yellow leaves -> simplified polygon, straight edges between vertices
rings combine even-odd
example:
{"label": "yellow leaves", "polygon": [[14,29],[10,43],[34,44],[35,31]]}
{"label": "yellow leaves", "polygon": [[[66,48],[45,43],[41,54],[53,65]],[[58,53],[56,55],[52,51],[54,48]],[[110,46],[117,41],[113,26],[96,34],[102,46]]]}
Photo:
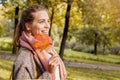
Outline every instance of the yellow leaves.
{"label": "yellow leaves", "polygon": [[4,19],[2,7],[0,7],[0,25],[2,25],[1,20],[2,22],[3,17]]}

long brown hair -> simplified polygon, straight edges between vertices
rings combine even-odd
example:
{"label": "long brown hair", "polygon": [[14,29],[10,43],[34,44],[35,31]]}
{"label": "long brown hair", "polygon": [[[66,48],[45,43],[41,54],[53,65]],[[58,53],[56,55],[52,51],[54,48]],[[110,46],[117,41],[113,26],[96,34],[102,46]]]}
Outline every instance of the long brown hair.
{"label": "long brown hair", "polygon": [[15,32],[14,38],[13,41],[15,46],[19,46],[19,38],[21,35],[23,31],[27,31],[25,27],[25,23],[32,23],[34,19],[34,15],[31,13],[34,13],[38,11],[45,10],[47,11],[46,8],[43,7],[39,5],[33,5],[29,7],[25,10],[23,12],[21,16],[20,20],[17,25]]}

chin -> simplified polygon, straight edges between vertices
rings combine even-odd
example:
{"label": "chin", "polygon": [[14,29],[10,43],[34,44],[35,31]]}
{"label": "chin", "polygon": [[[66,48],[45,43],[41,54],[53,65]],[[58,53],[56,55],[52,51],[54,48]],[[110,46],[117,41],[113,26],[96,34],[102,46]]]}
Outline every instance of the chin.
{"label": "chin", "polygon": [[50,34],[48,33],[42,33],[48,35]]}

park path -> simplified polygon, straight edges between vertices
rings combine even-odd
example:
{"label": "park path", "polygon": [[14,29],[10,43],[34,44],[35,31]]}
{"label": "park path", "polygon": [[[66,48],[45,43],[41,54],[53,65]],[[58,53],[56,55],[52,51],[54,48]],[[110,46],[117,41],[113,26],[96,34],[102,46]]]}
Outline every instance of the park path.
{"label": "park path", "polygon": [[[84,63],[83,62],[81,63],[76,62],[64,61],[64,62],[66,66],[75,67],[89,68],[96,68],[108,70],[116,70],[120,71],[120,66],[114,66],[106,65],[98,64]],[[0,58],[2,58],[10,60],[15,60],[16,56],[5,54],[0,54]]]}

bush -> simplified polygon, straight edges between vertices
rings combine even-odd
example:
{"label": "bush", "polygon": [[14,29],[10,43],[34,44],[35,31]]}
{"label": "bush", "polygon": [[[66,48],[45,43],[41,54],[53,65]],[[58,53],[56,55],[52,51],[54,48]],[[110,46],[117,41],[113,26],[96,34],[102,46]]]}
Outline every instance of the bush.
{"label": "bush", "polygon": [[12,50],[12,39],[10,38],[0,38],[0,50],[4,50],[8,51]]}
{"label": "bush", "polygon": [[110,49],[110,53],[115,54],[120,54],[120,45],[116,45],[111,48]]}
{"label": "bush", "polygon": [[71,46],[72,44],[71,48],[72,50],[77,51],[89,53],[93,53],[93,47],[80,44],[76,43],[72,43]]}
{"label": "bush", "polygon": [[54,45],[55,47],[59,47],[60,43],[59,41],[54,41]]}
{"label": "bush", "polygon": [[70,48],[69,42],[66,41],[65,48],[69,48],[68,49]]}
{"label": "bush", "polygon": [[90,53],[94,53],[94,51],[92,47],[87,47],[83,49],[82,52]]}
{"label": "bush", "polygon": [[69,45],[70,49],[73,49],[75,45],[76,45],[78,44],[74,41],[72,41],[72,43],[71,41]]}
{"label": "bush", "polygon": [[4,27],[0,25],[0,35],[1,37],[4,33]]}
{"label": "bush", "polygon": [[76,43],[72,50],[77,51],[81,51],[82,53],[83,49],[87,48],[83,45],[79,44]]}

